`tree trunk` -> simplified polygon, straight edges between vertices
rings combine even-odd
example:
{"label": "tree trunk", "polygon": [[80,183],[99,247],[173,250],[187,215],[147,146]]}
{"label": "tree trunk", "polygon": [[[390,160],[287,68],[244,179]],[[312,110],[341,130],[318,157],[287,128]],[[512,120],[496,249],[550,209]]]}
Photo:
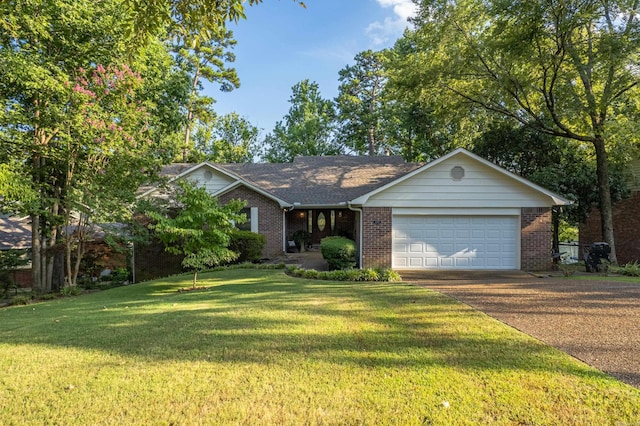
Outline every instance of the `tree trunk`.
{"label": "tree trunk", "polygon": [[375,146],[376,145],[375,140],[375,130],[373,126],[368,127],[368,148],[369,156],[372,156],[376,155]]}
{"label": "tree trunk", "polygon": [[193,282],[193,289],[197,288],[196,287],[197,279],[197,272],[199,271],[195,270],[194,269]]}
{"label": "tree trunk", "polygon": [[41,260],[42,262],[40,239],[40,218],[38,214],[32,214],[31,217],[32,243],[32,287],[43,292],[41,280]]}
{"label": "tree trunk", "polygon": [[603,135],[597,135],[593,142],[596,154],[596,168],[598,185],[599,199],[601,218],[601,227],[603,239],[610,245],[611,251],[609,257],[610,261],[613,265],[617,265],[617,260],[615,244],[612,206],[608,167],[608,158],[605,146]]}

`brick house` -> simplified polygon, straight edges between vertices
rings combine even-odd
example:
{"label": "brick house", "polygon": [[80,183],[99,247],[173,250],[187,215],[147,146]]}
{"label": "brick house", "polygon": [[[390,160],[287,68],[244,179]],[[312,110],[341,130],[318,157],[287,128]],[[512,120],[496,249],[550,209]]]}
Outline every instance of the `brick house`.
{"label": "brick house", "polygon": [[[629,188],[631,192],[630,197],[616,202],[613,208],[613,214],[614,234],[618,263],[622,265],[633,262],[640,261],[640,159],[633,161],[630,165],[631,179],[629,183]],[[588,245],[594,242],[604,241],[602,235],[600,210],[596,208],[590,214],[585,222],[579,226],[579,238],[580,246]]]}
{"label": "brick house", "polygon": [[[551,260],[551,206],[568,204],[567,200],[495,165],[463,149],[458,149],[430,163],[407,163],[397,156],[339,156],[297,157],[293,163],[275,164],[173,164],[163,171],[171,180],[188,179],[203,186],[223,203],[231,199],[247,200],[247,213],[251,230],[266,235],[265,258],[277,258],[287,250],[287,244],[295,230],[306,229],[312,234],[312,244],[319,244],[322,238],[331,235],[343,235],[357,241],[360,267],[390,267],[396,269],[444,268],[449,269],[510,269],[541,270],[549,267]],[[140,196],[152,196],[158,189],[153,187]]]}

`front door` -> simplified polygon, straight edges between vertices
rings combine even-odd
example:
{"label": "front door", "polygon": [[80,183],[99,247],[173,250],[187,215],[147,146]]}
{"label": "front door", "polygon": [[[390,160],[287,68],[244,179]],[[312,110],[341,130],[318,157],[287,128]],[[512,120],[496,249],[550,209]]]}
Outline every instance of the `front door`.
{"label": "front door", "polygon": [[311,219],[310,227],[312,236],[312,244],[319,244],[324,237],[331,235],[331,210],[313,210],[311,215],[309,216]]}

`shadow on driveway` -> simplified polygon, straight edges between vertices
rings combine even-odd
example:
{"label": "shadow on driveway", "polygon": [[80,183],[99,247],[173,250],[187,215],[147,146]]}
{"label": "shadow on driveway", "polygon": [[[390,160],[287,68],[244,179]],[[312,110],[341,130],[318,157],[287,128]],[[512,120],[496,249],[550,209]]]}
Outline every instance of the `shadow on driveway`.
{"label": "shadow on driveway", "polygon": [[633,386],[640,388],[640,284],[601,280],[581,280],[577,278],[543,278],[521,271],[400,271],[404,281],[429,288],[458,300],[571,355]]}

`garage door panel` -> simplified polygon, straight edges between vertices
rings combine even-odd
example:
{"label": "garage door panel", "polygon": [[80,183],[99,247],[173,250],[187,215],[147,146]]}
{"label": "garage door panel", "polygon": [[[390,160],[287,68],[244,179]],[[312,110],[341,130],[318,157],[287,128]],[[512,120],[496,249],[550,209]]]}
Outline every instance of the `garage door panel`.
{"label": "garage door panel", "polygon": [[517,269],[518,263],[516,258],[519,235],[519,221],[517,216],[502,217],[498,216],[404,216],[396,215],[393,219],[393,268],[505,269]]}

